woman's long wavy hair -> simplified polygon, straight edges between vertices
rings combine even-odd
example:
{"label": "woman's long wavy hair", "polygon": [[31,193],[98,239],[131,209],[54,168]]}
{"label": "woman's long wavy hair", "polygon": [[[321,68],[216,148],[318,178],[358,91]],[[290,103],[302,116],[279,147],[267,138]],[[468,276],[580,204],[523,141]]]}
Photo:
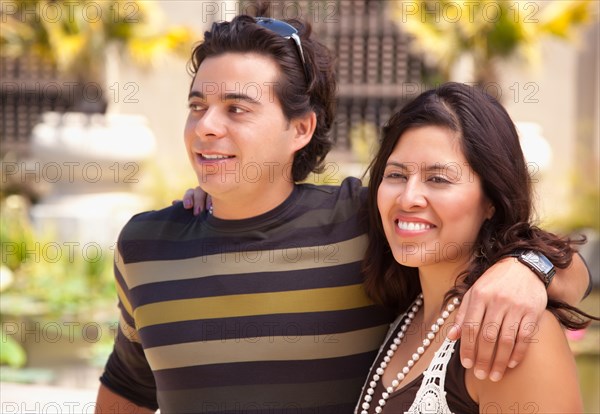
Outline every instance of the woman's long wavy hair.
{"label": "woman's long wavy hair", "polygon": [[[370,178],[368,197],[369,242],[363,265],[367,293],[374,301],[399,312],[420,290],[417,268],[409,268],[396,262],[386,239],[377,206],[377,194],[387,161],[405,131],[424,126],[438,126],[447,128],[457,133],[461,138],[461,148],[471,168],[480,178],[483,192],[495,207],[495,215],[482,225],[474,246],[474,255],[466,271],[457,277],[455,287],[446,295],[446,299],[456,296],[461,297],[491,265],[504,256],[518,249],[531,249],[542,253],[558,268],[564,269],[569,266],[575,251],[572,246],[586,241],[559,237],[532,225],[532,185],[516,129],[508,114],[499,102],[479,89],[458,83],[446,83],[438,88],[423,93],[394,114],[384,127],[380,149],[369,167]],[[548,307],[566,328],[579,329],[589,324],[581,316],[592,317],[565,303],[549,300]]]}

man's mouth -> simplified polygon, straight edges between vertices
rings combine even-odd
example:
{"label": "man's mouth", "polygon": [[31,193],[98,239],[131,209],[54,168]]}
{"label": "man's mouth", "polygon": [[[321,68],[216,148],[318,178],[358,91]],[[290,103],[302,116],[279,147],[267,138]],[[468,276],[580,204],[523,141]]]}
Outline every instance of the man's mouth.
{"label": "man's mouth", "polygon": [[201,159],[208,160],[218,160],[234,158],[235,156],[230,155],[214,154],[204,154],[200,153],[198,154]]}

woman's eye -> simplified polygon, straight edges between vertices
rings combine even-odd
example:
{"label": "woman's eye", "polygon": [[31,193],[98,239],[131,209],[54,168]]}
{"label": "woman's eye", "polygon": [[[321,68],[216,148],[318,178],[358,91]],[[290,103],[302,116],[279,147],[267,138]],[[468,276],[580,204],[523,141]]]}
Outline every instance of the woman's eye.
{"label": "woman's eye", "polygon": [[429,178],[430,181],[437,184],[442,184],[449,183],[451,182],[447,179],[443,177],[439,176],[434,176]]}
{"label": "woman's eye", "polygon": [[406,177],[405,175],[397,172],[391,172],[384,174],[384,178],[389,179],[399,180],[400,179],[405,179]]}

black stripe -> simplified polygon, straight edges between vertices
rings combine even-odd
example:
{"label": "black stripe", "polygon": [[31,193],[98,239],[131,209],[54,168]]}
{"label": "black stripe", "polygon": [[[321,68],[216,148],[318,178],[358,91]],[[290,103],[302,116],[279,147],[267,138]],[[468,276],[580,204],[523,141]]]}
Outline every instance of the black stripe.
{"label": "black stripe", "polygon": [[158,396],[161,407],[161,413],[166,414],[174,413],[219,414],[345,414],[352,413],[356,403],[361,385],[359,379],[349,379],[351,380],[323,382],[314,384],[291,384],[232,386],[208,389],[200,396],[197,391],[192,389],[160,392]]}
{"label": "black stripe", "polygon": [[[285,337],[314,336],[315,340],[328,341],[335,341],[335,334],[349,332],[388,324],[392,319],[391,314],[376,305],[363,308],[337,311],[287,314],[280,314],[230,318],[223,318],[200,321],[196,320],[169,323],[149,326],[141,329],[140,334],[146,348],[182,343],[234,339],[247,340],[265,337]],[[324,335],[320,340],[318,335]]]}
{"label": "black stripe", "polygon": [[[253,251],[267,251],[277,249],[293,249],[302,247],[325,246],[355,238],[365,233],[356,231],[358,225],[354,222],[345,221],[340,223],[329,225],[323,225],[317,228],[295,228],[293,240],[288,233],[277,235],[270,233],[264,233],[240,237],[205,237],[202,230],[198,232],[191,229],[187,232],[183,232],[177,240],[133,240],[120,242],[120,247],[126,254],[126,263],[133,263],[145,261],[168,260],[175,260],[191,258],[202,256]],[[192,232],[194,237],[190,238],[188,234]]]}
{"label": "black stripe", "polygon": [[268,212],[265,217],[231,221],[220,221],[218,229],[209,224],[211,218],[205,214],[195,217],[179,205],[157,211],[139,214],[130,220],[120,234],[119,244],[127,263],[143,261],[180,259],[212,254],[240,251],[240,245],[246,252],[255,247],[258,250],[270,250],[276,248],[321,246],[353,238],[363,234],[365,229],[358,225],[357,211],[364,204],[364,191],[357,180],[348,179],[339,187],[297,186],[295,193],[304,194],[310,193],[310,197],[291,197],[283,204],[290,204],[285,217]]}
{"label": "black stripe", "polygon": [[376,355],[376,351],[343,357],[313,360],[287,361],[266,361],[235,363],[217,364],[169,369],[154,371],[154,375],[158,388],[164,390],[172,390],[195,389],[200,397],[203,388],[216,388],[220,387],[276,384],[298,384],[331,381],[347,378],[356,378],[357,383],[363,384],[368,373],[364,368],[370,366]]}
{"label": "black stripe", "polygon": [[283,274],[279,272],[270,272],[226,275],[210,276],[199,278],[176,280],[169,280],[166,274],[163,282],[140,285],[132,289],[130,293],[130,300],[136,307],[151,303],[172,300],[230,295],[289,291],[354,285],[363,283],[359,276],[360,272],[360,262],[356,262],[337,266],[313,268],[287,272]]}
{"label": "black stripe", "polygon": [[[224,229],[229,228],[233,231],[233,237],[247,230],[251,232],[258,227],[268,230],[281,231],[282,218],[294,217],[299,224],[303,218],[309,218],[305,223],[310,227],[314,227],[319,224],[313,220],[314,216],[311,210],[323,215],[324,223],[331,223],[331,219],[349,218],[357,214],[357,209],[366,202],[366,188],[361,186],[360,180],[349,176],[340,186],[318,186],[307,184],[296,185],[292,194],[284,203],[273,210],[260,216],[241,220],[217,221]],[[183,209],[182,204],[178,204],[156,211],[151,211],[134,215],[119,238],[123,241],[143,239],[152,239],[158,236],[162,239],[180,240],[182,230],[194,225],[199,226],[211,219],[206,213],[195,217],[190,210]],[[335,215],[327,214],[326,210],[335,211]],[[286,217],[282,217],[281,210],[285,210]]]}

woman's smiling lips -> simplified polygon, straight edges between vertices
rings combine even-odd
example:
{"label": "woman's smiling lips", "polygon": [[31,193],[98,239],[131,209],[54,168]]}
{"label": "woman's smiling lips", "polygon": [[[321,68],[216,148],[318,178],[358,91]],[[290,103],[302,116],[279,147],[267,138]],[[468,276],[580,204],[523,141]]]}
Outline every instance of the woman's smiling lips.
{"label": "woman's smiling lips", "polygon": [[422,234],[436,227],[435,225],[428,221],[420,218],[415,217],[411,217],[399,216],[394,219],[394,223],[396,224],[396,231],[399,235],[406,236],[414,236]]}

